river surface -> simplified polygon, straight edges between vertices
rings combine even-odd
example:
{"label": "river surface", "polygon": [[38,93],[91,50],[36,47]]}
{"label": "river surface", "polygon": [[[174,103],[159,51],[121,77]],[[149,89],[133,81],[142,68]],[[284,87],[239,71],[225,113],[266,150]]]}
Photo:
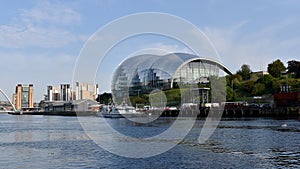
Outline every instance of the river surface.
{"label": "river surface", "polygon": [[[135,159],[131,158],[117,156],[101,148],[90,139],[85,133],[76,117],[48,116],[33,116],[29,115],[17,116],[4,114],[0,114],[0,168],[300,168],[300,123],[299,119],[285,119],[285,120],[262,118],[245,118],[241,119],[227,118],[222,120],[214,133],[208,141],[203,144],[199,144],[197,140],[205,119],[198,119],[193,128],[184,140],[172,149],[159,155],[147,158],[139,158]],[[124,134],[133,135],[143,135],[148,136],[148,132],[154,134],[166,127],[165,123],[169,122],[171,118],[161,118],[151,125],[135,125],[133,126],[124,119],[106,119],[117,129],[121,129]]]}

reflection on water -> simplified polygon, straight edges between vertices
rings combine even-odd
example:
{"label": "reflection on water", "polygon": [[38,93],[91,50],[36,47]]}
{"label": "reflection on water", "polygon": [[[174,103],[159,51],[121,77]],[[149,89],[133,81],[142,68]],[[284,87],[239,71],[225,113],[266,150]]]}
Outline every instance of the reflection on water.
{"label": "reflection on water", "polygon": [[[185,139],[174,148],[167,152],[157,156],[144,159],[131,159],[114,155],[100,148],[88,138],[82,129],[76,117],[44,116],[14,116],[2,114],[0,117],[0,165],[6,168],[117,168],[227,168],[300,168],[300,122],[297,120],[255,119],[223,119],[213,136],[204,144],[198,144],[197,139],[205,120],[197,120],[194,127]],[[124,119],[107,119],[114,128],[123,133],[133,136],[142,136],[147,137],[160,132],[167,128],[171,124],[174,119],[168,118],[163,118],[154,123],[141,125],[136,123],[130,123]],[[158,142],[167,140],[155,140]]]}

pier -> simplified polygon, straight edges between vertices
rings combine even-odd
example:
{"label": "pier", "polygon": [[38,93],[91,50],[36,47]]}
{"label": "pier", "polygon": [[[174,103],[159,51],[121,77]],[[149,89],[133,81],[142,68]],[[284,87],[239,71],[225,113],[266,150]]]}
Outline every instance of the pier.
{"label": "pier", "polygon": [[[270,109],[264,108],[225,108],[222,113],[222,117],[231,117],[235,118],[242,117],[278,117],[287,118],[300,117],[300,107],[282,107],[278,108],[268,108]],[[210,108],[203,108],[199,110],[192,110],[194,109],[179,111],[181,110],[164,110],[163,112],[159,112],[151,111],[152,114],[157,113],[161,113],[161,117],[177,117],[181,112],[181,116],[194,117],[194,116],[201,117],[207,117],[210,112]],[[214,109],[217,110],[213,112],[218,112],[218,109]]]}
{"label": "pier", "polygon": [[15,115],[37,115],[54,116],[96,116],[98,112],[96,111],[82,111],[78,112],[74,111],[27,111],[23,112],[8,112],[8,114]]}

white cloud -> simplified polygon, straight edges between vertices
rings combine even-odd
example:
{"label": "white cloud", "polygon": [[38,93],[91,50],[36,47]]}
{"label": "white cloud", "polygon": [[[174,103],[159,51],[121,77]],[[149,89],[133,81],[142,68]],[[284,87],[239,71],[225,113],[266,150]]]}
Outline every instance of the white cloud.
{"label": "white cloud", "polygon": [[21,48],[35,46],[45,48],[61,47],[73,42],[77,42],[80,38],[67,31],[59,29],[55,29],[47,28],[42,27],[28,26],[25,28],[21,26],[15,26],[3,25],[1,26],[0,27],[0,45],[1,47],[10,48]]}
{"label": "white cloud", "polygon": [[22,21],[28,24],[43,23],[66,24],[75,24],[80,22],[81,18],[80,14],[71,8],[65,5],[59,4],[50,3],[49,1],[40,1],[35,7],[30,10],[21,10],[21,12],[20,16]]}
{"label": "white cloud", "polygon": [[46,48],[53,48],[60,47],[79,41],[83,40],[81,35],[75,35],[68,31],[67,26],[70,25],[74,25],[80,23],[81,15],[69,7],[61,4],[53,4],[49,2],[45,1],[41,1],[40,3],[31,9],[27,10],[21,10],[19,16],[15,18],[8,24],[4,25],[0,25],[0,47],[11,48],[39,47]]}

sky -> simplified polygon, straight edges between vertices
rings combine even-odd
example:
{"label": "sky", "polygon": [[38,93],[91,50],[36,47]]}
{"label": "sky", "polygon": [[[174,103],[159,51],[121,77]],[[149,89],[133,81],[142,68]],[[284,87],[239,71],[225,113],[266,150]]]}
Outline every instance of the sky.
{"label": "sky", "polygon": [[[47,85],[58,85],[62,83],[71,83],[76,61],[88,39],[98,30],[114,20],[124,16],[142,12],[155,12],[166,13],[180,17],[195,25],[199,29],[204,32],[214,45],[218,52],[221,62],[229,68],[232,72],[236,72],[243,64],[248,64],[253,71],[266,70],[269,63],[279,58],[285,65],[288,60],[299,60],[300,50],[300,1],[296,0],[193,0],[186,1],[174,0],[151,0],[147,1],[133,0],[124,0],[120,1],[112,0],[79,0],[75,1],[69,0],[60,1],[56,0],[43,1],[37,0],[12,0],[3,2],[0,7],[0,88],[11,98],[17,84],[34,84],[35,96],[34,101],[38,102],[43,99]],[[170,51],[188,51],[186,46],[174,40],[154,35],[146,35],[128,39],[117,46],[107,55],[105,63],[112,63],[112,65],[100,64],[97,74],[96,83],[99,83],[100,92],[110,91],[111,70],[105,71],[105,66],[112,67],[119,64],[125,57],[139,51],[149,48],[155,48]],[[125,55],[124,57],[114,58]]]}

